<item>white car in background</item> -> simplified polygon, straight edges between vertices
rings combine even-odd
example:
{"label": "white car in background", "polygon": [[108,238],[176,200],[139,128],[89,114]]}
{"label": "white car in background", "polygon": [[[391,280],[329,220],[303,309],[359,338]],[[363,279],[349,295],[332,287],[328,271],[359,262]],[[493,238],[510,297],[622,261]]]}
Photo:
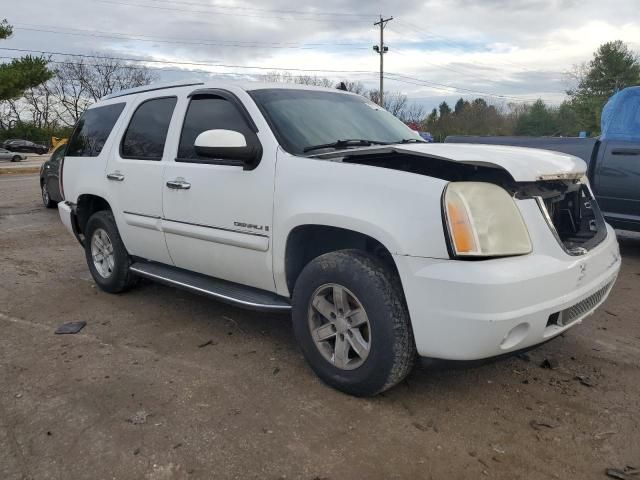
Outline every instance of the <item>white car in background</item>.
{"label": "white car in background", "polygon": [[604,221],[585,176],[586,164],[576,157],[542,150],[496,146],[425,143],[395,117],[359,95],[307,86],[213,83],[144,87],[108,96],[85,112],[70,139],[62,169],[60,217],[83,245],[91,274],[100,288],[111,293],[127,290],[139,275],[259,311],[292,311],[294,331],[306,359],[320,378],[333,387],[355,395],[374,395],[398,383],[409,373],[417,356],[462,360],[481,359],[537,345],[580,323],[606,299],[617,277],[621,262],[615,233]]}
{"label": "white car in background", "polygon": [[13,162],[17,162],[28,159],[27,158],[27,156],[23,154],[15,152],[12,152],[6,149],[2,148],[0,148],[0,160],[8,160]]}

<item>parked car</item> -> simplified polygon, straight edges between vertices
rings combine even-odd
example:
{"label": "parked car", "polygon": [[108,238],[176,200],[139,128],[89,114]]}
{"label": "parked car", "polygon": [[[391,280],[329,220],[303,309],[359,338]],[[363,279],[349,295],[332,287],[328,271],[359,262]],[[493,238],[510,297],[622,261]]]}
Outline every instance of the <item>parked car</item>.
{"label": "parked car", "polygon": [[48,152],[48,148],[45,146],[26,140],[10,140],[3,143],[3,148],[15,152],[34,153],[42,155]]}
{"label": "parked car", "polygon": [[41,196],[44,206],[48,208],[55,208],[59,202],[63,200],[60,188],[60,170],[66,147],[65,143],[56,149],[48,160],[43,163],[40,170],[40,182]]}
{"label": "parked car", "polygon": [[12,152],[3,148],[0,148],[0,160],[9,160],[13,162],[18,162],[27,158],[26,156],[15,152]]}
{"label": "parked car", "polygon": [[61,185],[65,200],[58,205],[61,220],[83,245],[89,270],[98,286],[108,292],[121,292],[133,286],[138,275],[255,310],[292,312],[294,333],[309,364],[325,383],[354,395],[374,395],[400,382],[411,369],[417,356],[462,360],[487,358],[540,344],[579,324],[606,299],[616,279],[621,262],[615,233],[604,221],[587,181],[585,162],[573,156],[524,148],[426,143],[392,115],[361,96],[337,90],[287,85],[213,83],[143,87],[108,96],[87,110],[76,126],[63,160]]}
{"label": "parked car", "polygon": [[601,127],[602,135],[598,138],[495,137],[469,136],[450,136],[444,141],[450,143],[477,143],[499,145],[510,145],[540,148],[572,154],[581,158],[589,164],[588,175],[596,198],[601,207],[606,220],[616,228],[640,231],[640,189],[637,182],[640,175],[640,87],[630,87],[617,93],[609,100],[602,113]]}
{"label": "parked car", "polygon": [[428,132],[420,131],[418,133],[422,139],[429,143],[433,143],[434,140],[432,135]]}

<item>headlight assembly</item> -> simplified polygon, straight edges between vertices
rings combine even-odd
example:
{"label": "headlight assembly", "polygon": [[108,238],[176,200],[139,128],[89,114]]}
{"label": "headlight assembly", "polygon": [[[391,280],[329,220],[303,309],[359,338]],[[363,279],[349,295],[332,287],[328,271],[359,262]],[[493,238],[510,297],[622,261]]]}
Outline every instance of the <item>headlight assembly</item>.
{"label": "headlight assembly", "polygon": [[447,185],[443,198],[443,208],[451,249],[456,257],[491,257],[521,255],[530,253],[532,248],[529,234],[520,212],[513,198],[502,188],[494,184],[481,182],[452,182]]}

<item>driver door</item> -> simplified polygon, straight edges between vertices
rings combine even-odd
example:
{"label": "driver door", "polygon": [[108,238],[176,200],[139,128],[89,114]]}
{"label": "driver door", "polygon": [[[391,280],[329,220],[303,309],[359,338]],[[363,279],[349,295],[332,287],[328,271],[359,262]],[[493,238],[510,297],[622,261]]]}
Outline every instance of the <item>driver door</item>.
{"label": "driver door", "polygon": [[174,146],[175,160],[167,163],[163,178],[163,219],[162,226],[171,257],[177,267],[222,279],[267,290],[275,290],[271,264],[271,227],[274,183],[275,155],[263,154],[260,164],[252,170],[246,170],[241,162],[222,158],[210,158],[199,155],[194,148],[196,137],[204,131],[217,129],[232,130],[248,136],[257,134],[257,129],[251,118],[238,99],[227,91],[209,91],[182,99],[184,120]]}

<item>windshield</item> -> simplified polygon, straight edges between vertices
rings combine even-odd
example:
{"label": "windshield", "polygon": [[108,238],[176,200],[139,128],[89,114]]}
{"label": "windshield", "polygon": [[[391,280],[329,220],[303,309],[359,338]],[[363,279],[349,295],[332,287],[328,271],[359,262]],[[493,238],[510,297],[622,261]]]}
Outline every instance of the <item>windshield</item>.
{"label": "windshield", "polygon": [[[379,143],[397,143],[409,139],[417,139],[416,134],[403,123],[385,110],[361,96],[321,91],[289,89],[263,89],[249,92],[266,118],[283,148],[293,154],[304,154],[305,150],[315,146],[334,143],[340,140],[359,139]],[[328,148],[328,149],[347,148],[347,144]],[[323,152],[315,149],[308,154]]]}

